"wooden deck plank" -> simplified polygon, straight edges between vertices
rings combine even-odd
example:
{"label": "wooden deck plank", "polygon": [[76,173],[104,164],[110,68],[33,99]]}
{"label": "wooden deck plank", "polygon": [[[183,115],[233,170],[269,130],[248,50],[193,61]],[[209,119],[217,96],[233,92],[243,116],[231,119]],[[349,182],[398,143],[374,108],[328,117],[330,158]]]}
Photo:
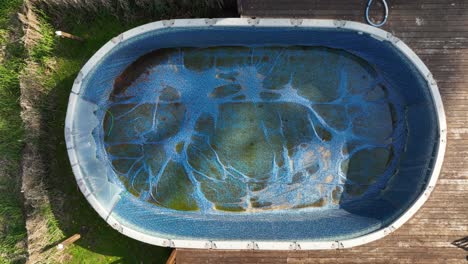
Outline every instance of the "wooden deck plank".
{"label": "wooden deck plank", "polygon": [[[454,241],[468,236],[468,1],[460,0],[447,1],[435,0],[391,0],[389,21],[382,29],[391,32],[408,44],[421,58],[430,69],[438,83],[445,108],[448,126],[448,140],[447,151],[438,184],[427,202],[413,218],[389,236],[365,245],[350,249],[322,251],[232,251],[178,249],[177,263],[360,263],[468,263],[467,252],[453,245]],[[366,1],[332,0],[238,0],[239,8],[242,16],[253,17],[299,17],[341,19],[365,22],[363,17]],[[372,14],[381,12],[377,4]]]}

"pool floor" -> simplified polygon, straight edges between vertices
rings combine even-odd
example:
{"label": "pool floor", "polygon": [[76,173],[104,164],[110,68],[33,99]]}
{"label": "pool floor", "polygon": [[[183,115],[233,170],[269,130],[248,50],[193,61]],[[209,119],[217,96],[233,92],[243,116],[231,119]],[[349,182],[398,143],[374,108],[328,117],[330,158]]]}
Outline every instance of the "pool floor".
{"label": "pool floor", "polygon": [[157,49],[138,59],[117,78],[104,111],[103,133],[108,160],[117,176],[116,181],[141,200],[163,207],[182,211],[254,213],[276,210],[320,210],[338,208],[345,203],[355,201],[380,192],[396,170],[405,140],[405,124],[404,107],[398,94],[385,82],[378,70],[362,59],[344,50],[309,46],[227,47]]}

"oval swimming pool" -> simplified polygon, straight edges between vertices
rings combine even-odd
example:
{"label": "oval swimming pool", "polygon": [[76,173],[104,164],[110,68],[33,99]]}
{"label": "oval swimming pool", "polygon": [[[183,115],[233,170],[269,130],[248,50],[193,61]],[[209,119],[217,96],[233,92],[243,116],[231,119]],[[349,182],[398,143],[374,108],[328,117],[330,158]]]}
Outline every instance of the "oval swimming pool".
{"label": "oval swimming pool", "polygon": [[84,66],[76,79],[70,95],[65,131],[69,157],[80,189],[97,212],[113,227],[127,236],[155,245],[176,247],[234,249],[326,249],[350,247],[369,242],[389,234],[409,219],[423,204],[434,187],[440,170],[445,148],[446,127],[444,111],[436,83],[422,61],[399,39],[384,31],[355,22],[330,20],[274,19],[190,19],[155,22],[138,27],[117,36],[100,49]]}

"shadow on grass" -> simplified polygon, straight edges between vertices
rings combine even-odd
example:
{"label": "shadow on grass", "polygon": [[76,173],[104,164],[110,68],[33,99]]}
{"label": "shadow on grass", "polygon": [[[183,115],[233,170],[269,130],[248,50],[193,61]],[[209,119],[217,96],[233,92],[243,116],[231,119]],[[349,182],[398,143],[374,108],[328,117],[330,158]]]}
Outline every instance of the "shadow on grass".
{"label": "shadow on grass", "polygon": [[[153,246],[126,237],[110,227],[95,211],[88,203],[78,188],[68,160],[63,132],[63,128],[68,100],[69,91],[72,86],[75,76],[71,75],[58,82],[48,94],[42,114],[47,137],[43,141],[47,145],[42,149],[47,150],[46,156],[49,169],[47,184],[53,214],[60,230],[68,237],[80,232],[82,237],[68,251],[74,257],[71,261],[77,263],[164,263],[170,253],[170,249]],[[52,243],[45,250],[52,250],[58,243]]]}
{"label": "shadow on grass", "polygon": [[[94,52],[114,36],[134,25],[123,25],[115,19],[102,19],[92,24],[77,26],[73,33],[86,37],[90,40],[83,43],[62,39],[58,40],[54,53],[55,64],[51,76],[44,85],[47,90],[47,94],[41,104],[41,112],[43,137],[40,144],[44,154],[44,161],[48,168],[48,175],[45,183],[50,198],[53,217],[50,221],[67,237],[80,233],[82,237],[64,252],[72,255],[71,263],[164,263],[170,253],[170,249],[153,246],[126,237],[110,227],[95,211],[88,203],[78,188],[68,158],[64,136],[64,125],[69,94],[77,73]],[[56,245],[55,241],[43,250],[53,250]]]}

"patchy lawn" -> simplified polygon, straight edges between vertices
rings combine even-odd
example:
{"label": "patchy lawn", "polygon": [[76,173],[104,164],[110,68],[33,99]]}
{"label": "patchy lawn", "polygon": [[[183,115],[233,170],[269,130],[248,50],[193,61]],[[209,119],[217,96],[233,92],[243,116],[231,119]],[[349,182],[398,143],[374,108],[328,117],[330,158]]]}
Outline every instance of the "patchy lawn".
{"label": "patchy lawn", "polygon": [[47,155],[46,160],[50,161],[47,182],[52,212],[50,221],[52,226],[51,231],[57,229],[63,234],[59,238],[68,237],[76,233],[81,233],[83,237],[63,253],[71,255],[65,260],[70,263],[163,263],[170,253],[170,249],[148,245],[129,238],[112,229],[91,207],[78,189],[68,160],[63,133],[68,98],[74,79],[85,62],[103,45],[113,37],[139,23],[124,23],[111,16],[103,16],[86,23],[76,24],[68,30],[87,40],[82,42],[66,39],[54,39],[52,26],[43,20],[41,24],[43,39],[35,48],[33,54],[34,58],[41,66],[41,71],[49,77],[44,79],[43,87],[47,90],[41,106],[45,132],[44,137],[41,141],[42,149],[46,150]]}
{"label": "patchy lawn", "polygon": [[[26,200],[32,195],[21,195],[21,169],[29,168],[27,161],[40,163],[41,170],[29,172],[28,177],[36,177],[35,182],[41,183],[40,193],[47,197],[34,208],[34,213],[42,219],[40,242],[34,249],[35,254],[44,255],[47,263],[164,263],[170,253],[170,249],[148,245],[129,238],[112,229],[90,206],[78,188],[69,163],[64,138],[64,125],[69,95],[74,79],[85,62],[103,45],[113,37],[133,27],[156,20],[187,17],[218,17],[236,15],[234,0],[223,0],[232,4],[225,8],[222,0],[163,1],[142,0],[121,6],[125,2],[109,0],[83,1],[53,0],[34,0],[32,7],[38,19],[33,29],[39,32],[40,38],[25,45],[21,40],[22,34],[21,25],[15,15],[20,11],[24,0],[2,0],[0,6],[0,263],[24,263],[27,258],[27,249],[32,247],[37,238],[27,245],[24,211],[29,211]],[[55,244],[79,232],[83,237],[60,253],[56,249]],[[57,30],[62,30],[84,38],[84,42],[57,38],[53,32]],[[19,98],[28,93],[28,105],[24,105],[22,113]],[[39,157],[23,154],[32,144]],[[31,127],[30,119],[39,124],[32,133],[23,127]],[[22,114],[30,108],[35,115],[28,118]],[[28,75],[33,82],[22,84],[23,76],[28,82]],[[29,233],[32,226],[27,224]],[[27,223],[31,222],[28,214]]]}
{"label": "patchy lawn", "polygon": [[22,44],[20,40],[21,36],[20,24],[15,17],[21,6],[23,0],[4,0],[0,5],[0,263],[21,263],[25,261],[26,257],[26,246],[24,242],[26,237],[26,232],[22,210],[22,202],[20,198],[19,191],[20,182],[19,175],[19,166],[21,159],[21,152],[23,144],[23,128],[20,116],[19,95],[20,97],[19,78],[19,73],[23,67],[24,57],[24,52]]}

